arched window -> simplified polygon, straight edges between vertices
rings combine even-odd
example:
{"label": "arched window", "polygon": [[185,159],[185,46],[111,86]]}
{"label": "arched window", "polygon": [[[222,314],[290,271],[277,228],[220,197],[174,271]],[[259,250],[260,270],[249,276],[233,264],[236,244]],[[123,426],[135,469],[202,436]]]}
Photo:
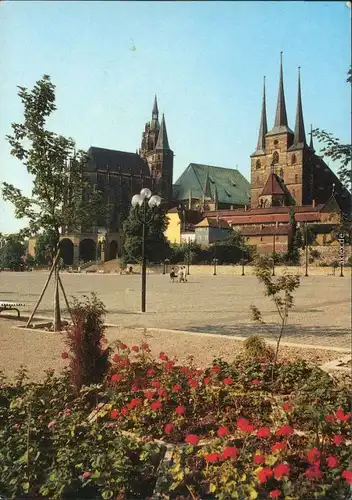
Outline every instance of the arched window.
{"label": "arched window", "polygon": [[280,170],[280,176],[283,180],[284,176],[284,171],[282,167]]}
{"label": "arched window", "polygon": [[279,142],[276,138],[274,141],[274,146],[277,147],[279,143]]}
{"label": "arched window", "polygon": [[259,159],[256,161],[256,169],[260,169],[261,167],[261,163]]}
{"label": "arched window", "polygon": [[277,151],[274,151],[273,155],[273,159],[272,163],[275,164],[277,164],[279,161],[279,155]]}
{"label": "arched window", "polygon": [[295,189],[292,189],[292,195],[294,199],[295,197]]}
{"label": "arched window", "polygon": [[297,185],[298,181],[298,174],[295,174],[295,182]]}
{"label": "arched window", "polygon": [[291,160],[291,164],[293,165],[297,163],[296,155],[294,154],[293,153]]}

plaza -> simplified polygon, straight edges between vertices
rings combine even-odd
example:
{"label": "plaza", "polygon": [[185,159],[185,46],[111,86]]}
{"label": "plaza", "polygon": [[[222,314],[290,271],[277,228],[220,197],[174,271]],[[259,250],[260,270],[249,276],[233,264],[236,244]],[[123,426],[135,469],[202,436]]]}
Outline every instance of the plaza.
{"label": "plaza", "polygon": [[[74,296],[80,299],[85,295],[89,296],[93,291],[101,299],[107,310],[106,323],[127,329],[143,328],[223,335],[241,338],[260,333],[268,339],[274,340],[275,336],[264,327],[253,323],[251,316],[250,305],[255,305],[262,311],[264,319],[273,332],[277,332],[276,324],[278,317],[274,304],[264,294],[264,290],[255,276],[216,275],[192,274],[192,269],[187,283],[171,283],[168,275],[147,275],[147,313],[140,313],[141,275],[77,274],[62,273],[62,280],[69,300]],[[347,268],[343,279],[338,276],[316,276],[302,277],[300,286],[295,295],[295,306],[289,314],[288,326],[283,340],[290,343],[331,347],[349,348],[351,339],[350,272]],[[25,305],[21,310],[23,315],[28,316],[33,310],[47,277],[47,272],[15,273],[1,272],[0,277],[0,300],[22,301]],[[51,318],[54,292],[51,282],[35,316]],[[67,317],[62,295],[63,316]]]}

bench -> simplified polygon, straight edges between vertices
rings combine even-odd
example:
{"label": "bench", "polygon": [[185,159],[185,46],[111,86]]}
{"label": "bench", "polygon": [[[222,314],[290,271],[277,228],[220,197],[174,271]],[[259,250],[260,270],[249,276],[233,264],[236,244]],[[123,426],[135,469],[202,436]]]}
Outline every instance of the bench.
{"label": "bench", "polygon": [[25,304],[19,302],[5,301],[0,301],[0,313],[3,311],[13,310],[17,311],[17,316],[20,317],[20,312],[18,308],[18,307],[23,306],[25,306]]}

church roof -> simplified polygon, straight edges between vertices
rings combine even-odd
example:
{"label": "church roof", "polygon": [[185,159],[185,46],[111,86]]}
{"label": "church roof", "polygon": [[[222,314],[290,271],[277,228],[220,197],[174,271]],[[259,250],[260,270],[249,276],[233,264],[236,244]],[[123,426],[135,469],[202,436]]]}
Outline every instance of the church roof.
{"label": "church roof", "polygon": [[209,184],[213,200],[217,195],[217,200],[219,204],[242,205],[249,205],[249,200],[250,184],[238,170],[201,164],[191,163],[177,180],[173,188],[175,199],[179,201],[188,200],[190,189],[192,194],[192,198],[198,199],[202,199],[204,192],[204,188],[208,175]]}
{"label": "church roof", "polygon": [[280,60],[280,67],[279,88],[278,95],[276,112],[274,126],[268,134],[273,135],[281,133],[286,132],[293,134],[292,130],[289,128],[288,124],[286,108],[284,91],[283,76],[282,53],[281,51]]}
{"label": "church roof", "polygon": [[265,185],[261,194],[262,195],[282,195],[286,194],[283,186],[278,177],[275,173],[271,173],[268,177],[267,181]]}
{"label": "church roof", "polygon": [[166,125],[164,115],[163,113],[160,128],[157,141],[155,148],[157,150],[170,150],[167,133]]}
{"label": "church roof", "polygon": [[88,151],[89,162],[88,165],[88,169],[99,170],[108,170],[129,174],[129,173],[138,174],[142,172],[145,177],[150,176],[149,168],[147,164],[138,154],[127,152],[91,146]]}
{"label": "church roof", "polygon": [[195,225],[195,228],[204,227],[210,227],[221,228],[230,229],[229,225],[226,221],[222,219],[212,218],[205,217],[204,219]]}
{"label": "church roof", "polygon": [[292,145],[288,150],[303,149],[306,145],[306,140],[304,123],[303,114],[302,103],[301,92],[300,69],[299,67],[298,80],[298,94],[297,101],[296,118],[294,134],[294,140]]}

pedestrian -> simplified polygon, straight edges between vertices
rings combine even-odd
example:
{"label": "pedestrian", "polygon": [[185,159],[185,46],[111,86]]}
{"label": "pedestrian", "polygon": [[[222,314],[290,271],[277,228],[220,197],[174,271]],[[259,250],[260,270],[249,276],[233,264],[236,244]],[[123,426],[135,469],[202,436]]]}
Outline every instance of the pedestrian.
{"label": "pedestrian", "polygon": [[178,272],[179,282],[180,283],[184,281],[184,277],[183,266],[180,266],[180,268]]}
{"label": "pedestrian", "polygon": [[174,267],[171,268],[170,276],[171,282],[174,282],[176,277],[176,273],[175,272]]}

